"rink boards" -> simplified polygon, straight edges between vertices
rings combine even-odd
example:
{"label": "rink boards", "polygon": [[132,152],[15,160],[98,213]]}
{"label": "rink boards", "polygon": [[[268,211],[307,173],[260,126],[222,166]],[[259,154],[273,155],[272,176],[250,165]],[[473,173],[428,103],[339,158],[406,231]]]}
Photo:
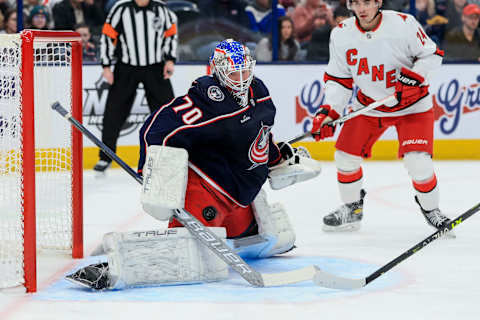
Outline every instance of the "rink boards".
{"label": "rink boards", "polygon": [[[433,99],[435,118],[435,138],[434,155],[435,159],[480,159],[480,132],[477,127],[480,120],[480,75],[478,65],[460,64],[447,64],[433,74],[430,89]],[[272,130],[276,141],[287,140],[311,128],[311,118],[324,100],[324,91],[323,76],[326,64],[281,64],[277,65],[261,64],[256,66],[256,75],[263,80],[269,89],[273,101],[277,107],[276,123]],[[83,122],[96,136],[101,137],[102,120],[108,91],[107,86],[101,77],[101,67],[96,65],[85,65],[83,69]],[[133,104],[132,111],[120,134],[118,152],[127,163],[135,167],[138,159],[139,130],[149,112],[143,89],[139,88]],[[185,94],[190,86],[192,80],[207,73],[205,65],[177,65],[172,80],[174,91],[177,96]],[[373,159],[382,160],[396,160],[398,146],[395,129],[389,128],[373,148]],[[316,159],[333,160],[334,138],[321,143],[304,142]],[[98,159],[98,149],[85,139],[84,144],[84,168],[91,168]]]}

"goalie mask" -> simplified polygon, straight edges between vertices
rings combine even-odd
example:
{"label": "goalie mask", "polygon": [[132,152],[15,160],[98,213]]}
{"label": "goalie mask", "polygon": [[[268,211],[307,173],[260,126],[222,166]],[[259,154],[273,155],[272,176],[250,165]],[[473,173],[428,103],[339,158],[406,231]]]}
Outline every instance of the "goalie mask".
{"label": "goalie mask", "polygon": [[210,66],[212,73],[216,76],[220,83],[230,91],[240,106],[245,107],[248,102],[248,91],[253,78],[254,67],[256,62],[252,57],[248,48],[238,42],[231,39],[227,39],[219,43],[216,47],[210,59]]}

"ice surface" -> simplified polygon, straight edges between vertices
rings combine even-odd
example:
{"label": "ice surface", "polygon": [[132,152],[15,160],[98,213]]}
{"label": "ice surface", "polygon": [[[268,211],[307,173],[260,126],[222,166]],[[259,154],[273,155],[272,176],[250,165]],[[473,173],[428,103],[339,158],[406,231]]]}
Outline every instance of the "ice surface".
{"label": "ice surface", "polygon": [[[232,271],[230,280],[218,283],[133,289],[99,293],[83,289],[63,280],[63,275],[83,265],[101,260],[102,256],[88,256],[101,241],[103,234],[110,231],[119,231],[164,228],[165,224],[157,221],[142,212],[139,202],[139,184],[120,169],[109,169],[106,179],[94,179],[92,171],[85,171],[84,178],[85,259],[75,261],[65,256],[48,254],[38,257],[39,293],[27,295],[14,290],[0,291],[0,320],[35,319],[276,319],[357,319],[480,319],[480,279],[478,270],[480,265],[480,212],[456,228],[457,239],[436,241],[362,289],[348,291],[325,289],[308,282],[283,287],[267,288],[253,288]],[[285,255],[265,261],[251,261],[253,267],[264,273],[284,271],[315,264],[330,272],[347,277],[364,277],[432,233],[414,202],[411,182],[401,162],[365,162],[364,169],[366,196],[362,229],[355,233],[326,233],[321,230],[321,218],[340,203],[336,183],[336,171],[332,162],[325,162],[322,174],[317,179],[274,192],[266,185],[270,202],[281,201],[288,211],[297,234],[297,249]],[[434,162],[441,192],[441,209],[452,219],[480,202],[480,162],[470,161],[445,162]]]}

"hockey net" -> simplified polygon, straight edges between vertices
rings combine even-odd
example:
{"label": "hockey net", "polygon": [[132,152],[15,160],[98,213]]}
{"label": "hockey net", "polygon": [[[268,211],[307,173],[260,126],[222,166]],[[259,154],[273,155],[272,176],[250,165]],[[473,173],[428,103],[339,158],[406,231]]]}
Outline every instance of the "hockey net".
{"label": "hockey net", "polygon": [[72,130],[71,126],[49,107],[53,102],[58,101],[77,118],[81,120],[82,97],[81,44],[79,35],[73,32],[33,31],[27,30],[15,35],[0,35],[0,288],[24,285],[29,293],[36,291],[36,254],[39,249],[70,251],[75,259],[83,256],[82,222],[82,142],[80,134]]}

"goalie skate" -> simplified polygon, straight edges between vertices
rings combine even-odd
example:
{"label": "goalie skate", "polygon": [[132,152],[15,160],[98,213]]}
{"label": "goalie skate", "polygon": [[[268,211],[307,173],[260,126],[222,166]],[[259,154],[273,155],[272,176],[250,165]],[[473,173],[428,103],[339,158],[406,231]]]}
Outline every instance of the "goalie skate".
{"label": "goalie skate", "polygon": [[325,216],[323,220],[324,224],[323,226],[323,230],[329,232],[336,232],[355,231],[359,230],[361,225],[360,223],[363,217],[363,199],[367,193],[362,189],[360,192],[360,200],[358,201],[342,205],[338,209],[331,213]]}
{"label": "goalie skate", "polygon": [[74,273],[66,276],[66,280],[79,285],[96,290],[103,290],[108,288],[110,283],[109,271],[108,263],[104,262],[105,263],[93,264],[80,269]]}

